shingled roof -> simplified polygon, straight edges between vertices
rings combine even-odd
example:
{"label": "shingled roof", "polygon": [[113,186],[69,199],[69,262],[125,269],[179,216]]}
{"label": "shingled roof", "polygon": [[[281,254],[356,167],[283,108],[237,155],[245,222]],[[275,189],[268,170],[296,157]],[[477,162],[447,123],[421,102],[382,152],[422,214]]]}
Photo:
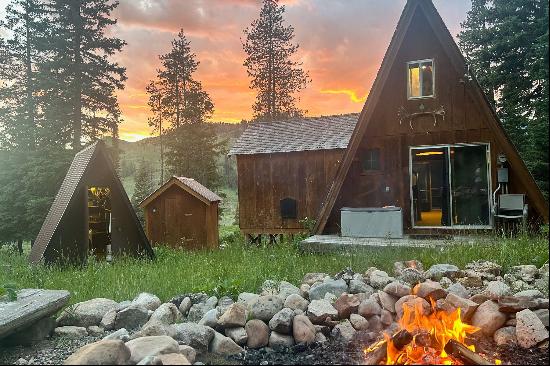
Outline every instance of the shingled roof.
{"label": "shingled roof", "polygon": [[143,200],[140,204],[140,208],[144,208],[148,205],[165,191],[172,186],[175,185],[188,192],[202,201],[206,204],[210,204],[214,202],[219,202],[223,200],[216,194],[194,179],[192,178],[172,176],[173,177]]}
{"label": "shingled roof", "polygon": [[315,117],[307,117],[268,122],[252,122],[231,149],[228,155],[262,154],[321,150],[346,149],[359,117],[358,113],[349,114]]}

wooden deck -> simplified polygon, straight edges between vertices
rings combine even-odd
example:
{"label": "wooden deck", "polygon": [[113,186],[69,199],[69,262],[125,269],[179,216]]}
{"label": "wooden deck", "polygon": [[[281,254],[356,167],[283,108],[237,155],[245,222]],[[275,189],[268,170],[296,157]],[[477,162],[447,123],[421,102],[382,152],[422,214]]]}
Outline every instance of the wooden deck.
{"label": "wooden deck", "polygon": [[299,246],[302,251],[307,252],[318,253],[338,251],[360,250],[389,247],[402,248],[436,248],[466,244],[471,244],[485,239],[477,237],[463,237],[457,236],[445,239],[427,238],[423,238],[419,239],[406,236],[402,239],[368,238],[361,238],[343,237],[335,235],[314,235],[300,242]]}

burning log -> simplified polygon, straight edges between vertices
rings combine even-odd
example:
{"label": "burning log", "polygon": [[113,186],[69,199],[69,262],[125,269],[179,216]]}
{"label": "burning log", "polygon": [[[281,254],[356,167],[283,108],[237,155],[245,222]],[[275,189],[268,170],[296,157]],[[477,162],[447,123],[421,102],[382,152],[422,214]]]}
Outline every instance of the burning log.
{"label": "burning log", "polygon": [[[365,365],[377,365],[383,360],[387,357],[387,342],[383,341],[379,346],[379,347],[368,353],[365,358]],[[392,340],[394,346],[399,350],[400,350],[410,343],[413,339],[413,335],[406,330],[402,330],[392,336],[391,340]]]}
{"label": "burning log", "polygon": [[472,351],[462,344],[456,341],[451,339],[447,343],[445,347],[445,352],[461,360],[466,364],[479,365],[492,365],[492,364],[476,353]]}

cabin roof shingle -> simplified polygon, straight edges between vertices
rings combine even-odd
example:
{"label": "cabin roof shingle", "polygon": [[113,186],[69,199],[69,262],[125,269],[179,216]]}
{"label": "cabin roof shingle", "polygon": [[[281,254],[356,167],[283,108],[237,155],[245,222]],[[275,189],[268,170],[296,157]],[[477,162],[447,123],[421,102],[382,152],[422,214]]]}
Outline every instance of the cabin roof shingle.
{"label": "cabin roof shingle", "polygon": [[346,149],[359,117],[359,113],[339,115],[295,118],[279,121],[251,123],[230,150],[228,155],[243,155],[277,153],[340,149]]}
{"label": "cabin roof shingle", "polygon": [[185,185],[196,193],[203,197],[207,200],[211,202],[217,202],[223,200],[219,196],[194,179],[185,177],[174,177],[180,182]]}

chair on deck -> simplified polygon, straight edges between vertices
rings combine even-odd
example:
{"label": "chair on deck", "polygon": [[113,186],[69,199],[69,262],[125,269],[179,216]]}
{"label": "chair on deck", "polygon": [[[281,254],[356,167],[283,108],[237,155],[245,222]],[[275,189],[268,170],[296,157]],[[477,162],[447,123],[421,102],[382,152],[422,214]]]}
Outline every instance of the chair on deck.
{"label": "chair on deck", "polygon": [[494,210],[494,214],[495,220],[501,219],[502,220],[517,220],[521,219],[522,227],[525,228],[527,219],[528,210],[528,206],[526,202],[526,198],[525,194],[502,194],[498,196],[498,203]]}

